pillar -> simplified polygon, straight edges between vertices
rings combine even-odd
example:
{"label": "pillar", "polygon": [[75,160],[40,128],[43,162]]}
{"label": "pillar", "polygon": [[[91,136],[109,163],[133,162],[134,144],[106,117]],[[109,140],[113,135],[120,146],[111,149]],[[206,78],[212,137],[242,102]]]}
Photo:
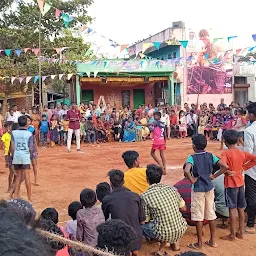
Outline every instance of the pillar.
{"label": "pillar", "polygon": [[81,101],[81,92],[80,79],[79,75],[76,75],[76,99],[77,105],[80,105]]}
{"label": "pillar", "polygon": [[174,84],[174,72],[172,72],[172,73],[168,80],[168,87],[169,97],[168,101],[169,105],[174,105],[175,103],[175,99]]}

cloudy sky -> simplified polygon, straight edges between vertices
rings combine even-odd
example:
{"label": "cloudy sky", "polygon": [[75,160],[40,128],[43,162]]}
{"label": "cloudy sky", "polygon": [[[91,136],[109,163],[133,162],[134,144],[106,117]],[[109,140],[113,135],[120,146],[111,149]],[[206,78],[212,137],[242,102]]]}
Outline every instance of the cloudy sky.
{"label": "cloudy sky", "polygon": [[166,0],[159,0],[155,1],[151,0],[94,0],[94,4],[89,9],[89,14],[96,19],[93,25],[97,32],[107,37],[116,41],[120,44],[130,44],[140,39],[140,40],[154,34],[171,26],[173,21],[184,21],[187,28],[195,30],[204,28],[208,29],[211,28],[215,37],[230,36],[235,35],[239,37],[236,44],[239,46],[252,46],[256,44],[252,39],[251,35],[256,33],[255,18],[256,0],[241,0],[237,2],[230,0],[180,0],[176,1]]}

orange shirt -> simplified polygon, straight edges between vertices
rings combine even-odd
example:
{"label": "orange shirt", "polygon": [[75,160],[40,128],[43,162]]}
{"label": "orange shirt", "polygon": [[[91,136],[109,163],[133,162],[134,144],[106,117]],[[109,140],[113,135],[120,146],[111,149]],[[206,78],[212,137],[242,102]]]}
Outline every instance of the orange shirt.
{"label": "orange shirt", "polygon": [[237,173],[233,176],[228,176],[226,173],[224,180],[224,184],[225,188],[233,188],[240,187],[244,185],[244,178],[242,174],[244,170],[245,171],[251,168],[256,165],[256,156],[246,152],[240,150],[236,148],[232,149],[229,149],[224,151],[221,155],[221,160],[225,162],[229,166],[229,170]]}

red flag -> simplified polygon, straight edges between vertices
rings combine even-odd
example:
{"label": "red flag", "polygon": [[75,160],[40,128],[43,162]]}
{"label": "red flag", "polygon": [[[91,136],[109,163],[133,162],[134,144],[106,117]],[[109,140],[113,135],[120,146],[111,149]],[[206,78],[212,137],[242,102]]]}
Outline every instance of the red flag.
{"label": "red flag", "polygon": [[37,56],[40,50],[39,48],[34,48],[36,49],[32,49],[32,50],[36,56]]}
{"label": "red flag", "polygon": [[55,13],[56,18],[59,18],[61,15],[61,11],[60,10],[56,8]]}
{"label": "red flag", "polygon": [[243,49],[241,49],[237,49],[236,52],[237,57],[238,55],[242,50]]}

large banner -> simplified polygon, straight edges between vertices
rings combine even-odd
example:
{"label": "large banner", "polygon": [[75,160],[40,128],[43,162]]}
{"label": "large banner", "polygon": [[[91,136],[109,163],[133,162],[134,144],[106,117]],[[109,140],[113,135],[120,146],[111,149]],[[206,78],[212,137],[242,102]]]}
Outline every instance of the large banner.
{"label": "large banner", "polygon": [[[226,42],[228,40],[217,40],[213,40],[209,33],[210,30],[202,29],[203,30],[195,31],[189,30],[187,36],[188,44],[186,49],[188,58],[190,56],[191,61],[188,67],[188,79],[187,94],[217,94],[232,93],[232,71],[226,63],[228,59],[232,58],[232,50],[230,50],[230,44]],[[212,64],[213,60],[216,63]]]}

